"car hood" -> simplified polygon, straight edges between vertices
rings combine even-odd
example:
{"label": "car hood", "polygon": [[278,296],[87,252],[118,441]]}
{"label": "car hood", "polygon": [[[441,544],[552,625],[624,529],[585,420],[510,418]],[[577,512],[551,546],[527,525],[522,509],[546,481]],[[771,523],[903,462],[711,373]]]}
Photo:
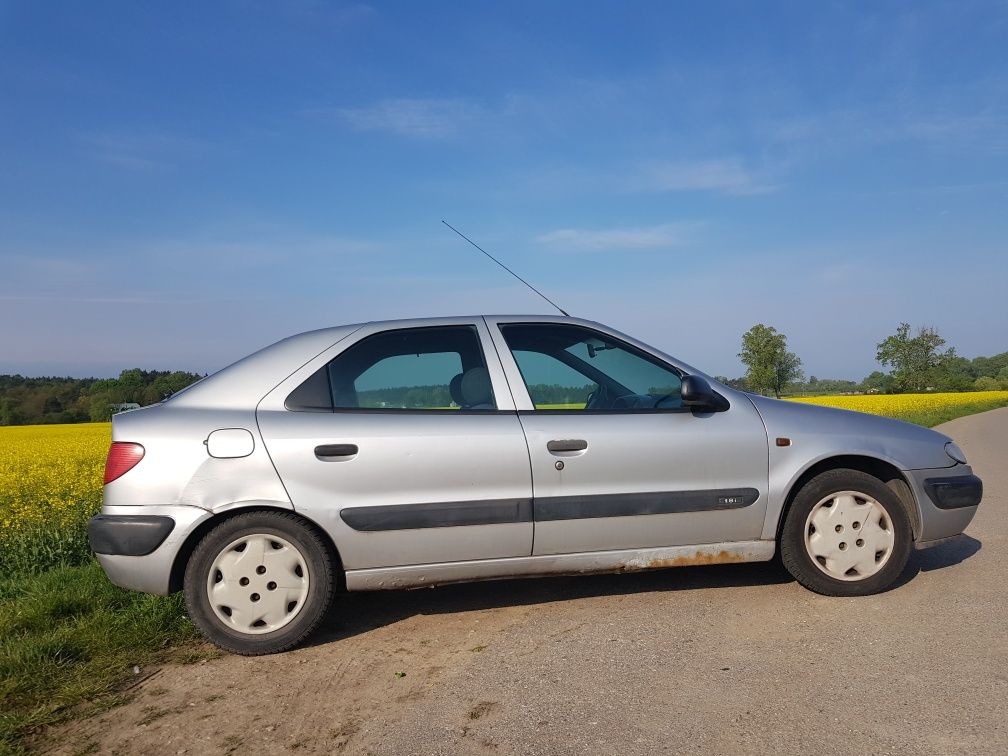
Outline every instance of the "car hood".
{"label": "car hood", "polygon": [[823,458],[839,454],[856,454],[881,458],[905,470],[950,467],[957,463],[945,453],[945,444],[951,439],[939,432],[913,424],[889,418],[853,411],[769,398],[763,396],[746,394],[763,418],[772,447],[777,437],[789,437],[792,441],[792,445]]}

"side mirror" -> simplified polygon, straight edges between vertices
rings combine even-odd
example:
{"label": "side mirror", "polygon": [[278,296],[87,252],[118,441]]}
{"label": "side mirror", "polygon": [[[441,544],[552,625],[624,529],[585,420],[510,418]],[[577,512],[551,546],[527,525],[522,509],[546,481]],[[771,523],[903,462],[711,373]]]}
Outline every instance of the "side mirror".
{"label": "side mirror", "polygon": [[729,410],[730,404],[726,398],[714,391],[706,379],[697,375],[688,375],[683,377],[681,387],[681,397],[683,406],[695,409],[715,412]]}

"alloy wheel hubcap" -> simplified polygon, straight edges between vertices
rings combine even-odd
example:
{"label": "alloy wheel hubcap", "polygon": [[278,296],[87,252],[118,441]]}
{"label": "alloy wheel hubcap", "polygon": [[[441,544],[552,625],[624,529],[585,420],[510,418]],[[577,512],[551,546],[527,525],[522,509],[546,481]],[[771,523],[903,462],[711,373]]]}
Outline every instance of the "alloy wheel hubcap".
{"label": "alloy wheel hubcap", "polygon": [[285,539],[271,534],[252,534],[236,539],[220,552],[210,568],[207,583],[208,598],[216,616],[225,626],[246,634],[261,634],[278,630],[291,622],[303,606],[308,594],[310,580],[306,562],[298,549]]}
{"label": "alloy wheel hubcap", "polygon": [[863,493],[852,491],[844,491],[831,494],[817,503],[807,518],[804,541],[807,552],[819,569],[834,579],[846,581],[856,581],[865,579],[881,570],[892,555],[894,544],[893,525],[885,509],[877,500]]}

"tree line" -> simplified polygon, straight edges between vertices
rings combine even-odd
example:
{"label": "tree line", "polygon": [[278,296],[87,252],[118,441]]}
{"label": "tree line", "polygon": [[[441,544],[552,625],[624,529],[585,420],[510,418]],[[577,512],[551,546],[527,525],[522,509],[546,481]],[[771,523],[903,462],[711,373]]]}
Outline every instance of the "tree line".
{"label": "tree line", "polygon": [[892,393],[938,391],[975,391],[1008,390],[1008,351],[989,357],[964,358],[956,354],[954,347],[946,347],[946,340],[932,327],[920,327],[914,332],[909,323],[899,323],[895,333],[876,344],[876,361],[889,371],[874,371],[860,382],[840,379],[820,379],[813,375],[805,380],[801,359],[787,348],[787,337],[770,325],[756,324],[743,335],[739,357],[746,368],[746,374],[739,378],[717,377],[723,382],[743,390],[779,396],[783,394]]}
{"label": "tree line", "polygon": [[19,375],[0,375],[0,425],[20,425],[104,421],[109,419],[115,405],[130,403],[147,405],[159,402],[203,377],[198,374],[180,371],[149,371],[138,369],[123,370],[118,377],[108,379],[57,377],[26,377]]}
{"label": "tree line", "polygon": [[[734,379],[718,375],[718,380],[743,390],[780,396],[784,394],[893,393],[929,391],[1008,390],[1008,352],[969,359],[957,355],[934,328],[922,327],[914,331],[908,323],[900,323],[895,332],[876,345],[876,360],[888,371],[876,370],[860,381],[804,376],[801,359],[788,349],[786,335],[760,322],[743,335],[739,357],[746,369],[745,375]],[[108,420],[118,404],[135,403],[142,406],[157,403],[203,377],[189,371],[123,370],[117,378],[26,377],[19,375],[0,375],[0,426],[101,421]],[[447,386],[414,386],[362,392],[361,406],[450,406],[451,400]],[[594,386],[537,385],[529,388],[537,404],[566,404],[582,402]]]}

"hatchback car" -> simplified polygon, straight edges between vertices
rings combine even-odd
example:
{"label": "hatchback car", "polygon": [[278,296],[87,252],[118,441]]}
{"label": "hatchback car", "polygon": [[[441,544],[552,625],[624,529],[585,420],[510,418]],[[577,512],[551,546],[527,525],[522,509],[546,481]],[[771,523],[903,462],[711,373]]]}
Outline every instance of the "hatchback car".
{"label": "hatchback car", "polygon": [[367,323],[318,330],[281,340],[156,405],[114,416],[105,479],[103,512],[90,522],[90,542],[112,583],[157,594],[183,590],[190,616],[209,640],[235,653],[257,654],[281,651],[301,642],[322,621],[335,592],[415,587],[458,581],[563,573],[619,572],[684,565],[770,560],[778,550],[784,565],[801,584],[819,593],[849,597],[883,591],[901,575],[911,549],[932,545],[962,532],[976,512],[983,489],[957,446],[940,433],[904,422],[744,394],[639,341],[597,323],[568,317],[481,316]]}

